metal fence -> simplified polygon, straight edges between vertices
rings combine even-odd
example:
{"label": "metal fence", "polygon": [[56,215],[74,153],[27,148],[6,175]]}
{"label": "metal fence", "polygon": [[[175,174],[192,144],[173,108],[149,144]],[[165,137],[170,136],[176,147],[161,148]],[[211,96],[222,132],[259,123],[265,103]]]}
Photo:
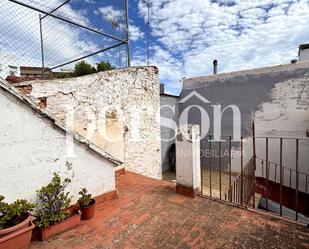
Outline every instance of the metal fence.
{"label": "metal fence", "polygon": [[1,0],[0,6],[0,76],[5,77],[10,71],[5,72],[7,68],[18,69],[22,66],[29,67],[40,67],[44,71],[49,70],[58,71],[70,69],[71,70],[78,61],[84,60],[93,65],[102,61],[108,62],[116,68],[130,66],[130,55],[128,23],[128,0],[113,0],[97,1],[89,0],[81,1],[59,0]]}
{"label": "metal fence", "polygon": [[266,212],[305,223],[309,225],[309,172],[308,157],[309,139],[301,138],[258,136],[252,135],[237,142],[232,140],[232,136],[222,136],[220,141],[214,141],[210,135],[203,144],[208,153],[202,153],[201,160],[201,177],[201,195],[208,198],[220,200],[232,204]]}

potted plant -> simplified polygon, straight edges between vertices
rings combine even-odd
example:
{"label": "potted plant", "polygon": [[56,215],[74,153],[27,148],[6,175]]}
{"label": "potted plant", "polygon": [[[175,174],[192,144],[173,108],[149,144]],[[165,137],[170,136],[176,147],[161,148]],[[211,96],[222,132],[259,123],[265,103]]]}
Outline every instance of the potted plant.
{"label": "potted plant", "polygon": [[89,220],[93,218],[95,214],[95,208],[96,202],[95,200],[91,198],[91,194],[87,194],[87,192],[88,192],[86,188],[83,188],[79,193],[81,196],[78,201],[78,203],[81,209],[82,213],[81,218],[84,220]]}
{"label": "potted plant", "polygon": [[80,212],[77,210],[70,210],[69,208],[71,200],[69,197],[69,192],[65,192],[66,187],[72,181],[68,178],[61,180],[60,176],[55,172],[54,175],[50,183],[37,191],[38,200],[37,207],[35,215],[36,218],[35,223],[38,228],[39,226],[39,237],[41,241],[47,240],[58,234],[76,227],[80,224]]}
{"label": "potted plant", "polygon": [[17,249],[22,249],[29,248],[30,243],[33,230],[35,226],[32,222],[30,212],[35,206],[26,200],[17,200],[10,204],[4,202],[4,197],[0,195],[0,249],[8,249],[12,248]]}

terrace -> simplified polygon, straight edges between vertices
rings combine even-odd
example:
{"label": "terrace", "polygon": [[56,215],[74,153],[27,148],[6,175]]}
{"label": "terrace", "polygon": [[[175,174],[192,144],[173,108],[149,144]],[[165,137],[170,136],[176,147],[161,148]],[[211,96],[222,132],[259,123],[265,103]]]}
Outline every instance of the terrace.
{"label": "terrace", "polygon": [[102,205],[97,208],[96,218],[87,222],[83,222],[78,228],[62,234],[47,242],[32,242],[31,249],[40,248],[46,249],[51,248],[173,248],[309,248],[309,232],[307,228],[285,220],[235,207],[226,205],[200,197],[194,199],[175,194],[175,186],[172,182],[156,180],[128,172],[119,179],[117,186],[119,198],[108,203]]}

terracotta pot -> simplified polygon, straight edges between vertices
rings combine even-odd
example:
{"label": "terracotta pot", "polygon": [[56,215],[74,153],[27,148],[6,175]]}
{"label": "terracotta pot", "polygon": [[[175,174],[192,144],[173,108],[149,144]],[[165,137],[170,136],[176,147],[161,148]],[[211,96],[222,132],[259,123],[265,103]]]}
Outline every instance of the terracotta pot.
{"label": "terracotta pot", "polygon": [[82,220],[89,220],[93,218],[95,214],[95,210],[96,202],[93,198],[92,200],[91,198],[90,205],[86,207],[81,207],[82,214],[81,216]]}
{"label": "terracotta pot", "polygon": [[30,214],[28,214],[26,219],[22,222],[12,227],[5,229],[0,230],[0,249],[27,249],[29,248],[32,234],[32,230],[34,229],[35,225],[32,223]]}
{"label": "terracotta pot", "polygon": [[74,211],[70,217],[58,223],[54,224],[49,227],[45,228],[39,228],[38,232],[39,238],[42,241],[48,240],[53,237],[64,232],[72,229],[76,227],[80,224],[81,216],[80,212],[75,210]]}

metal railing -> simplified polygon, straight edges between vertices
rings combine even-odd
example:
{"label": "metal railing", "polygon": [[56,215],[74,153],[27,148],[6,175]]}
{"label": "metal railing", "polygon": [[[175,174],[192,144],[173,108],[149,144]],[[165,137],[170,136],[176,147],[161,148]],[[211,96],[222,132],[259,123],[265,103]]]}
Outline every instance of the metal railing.
{"label": "metal railing", "polygon": [[[249,201],[253,197],[255,189],[255,169],[253,160],[253,157],[245,166],[242,171],[235,179],[232,183],[228,190],[225,194],[225,200],[235,203],[239,205],[248,205]],[[255,203],[252,204],[255,205]],[[253,201],[254,203],[254,198]]]}
{"label": "metal railing", "polygon": [[[232,141],[231,136],[222,136],[221,141],[213,141],[211,135],[202,142],[202,150],[206,147],[210,152],[201,154],[208,156],[202,156],[201,161],[201,182],[202,189],[201,195],[209,198],[221,200],[241,206],[256,209],[262,208],[264,211],[298,221],[300,217],[304,217],[309,214],[309,184],[308,161],[306,158],[309,152],[300,154],[300,151],[305,152],[309,146],[309,139],[302,138],[260,136],[254,136],[254,124],[253,126],[253,135],[242,139],[238,142]],[[221,152],[223,146],[228,152],[228,158],[225,158]],[[251,156],[246,155],[244,165],[244,151],[248,151],[250,147]],[[233,152],[238,151],[239,158],[236,161]],[[220,154],[212,152],[218,148]],[[269,160],[277,157],[279,160]],[[222,183],[222,177],[226,179]],[[216,178],[219,182],[214,182]],[[239,166],[232,165],[237,163]],[[290,216],[293,212],[294,217]],[[301,168],[306,171],[300,171]],[[294,165],[294,169],[290,166]],[[247,143],[244,144],[245,139]]]}
{"label": "metal railing", "polygon": [[[280,183],[280,164],[277,163],[269,160],[268,165],[268,172],[275,172],[269,176],[269,180],[271,180],[275,182]],[[292,181],[293,176],[296,175],[296,170],[283,166],[282,167],[282,172],[283,178],[284,180],[286,175],[289,181],[286,183],[283,182],[282,184],[287,186],[290,188],[294,187],[293,186]],[[309,192],[309,187],[308,189],[309,183],[309,174],[299,171],[298,170],[299,179],[301,178],[305,179],[305,185],[303,191],[303,192],[308,194]],[[262,177],[266,177],[266,160],[258,157],[256,157],[256,160],[260,163],[257,163],[257,168],[261,168],[262,173]]]}

